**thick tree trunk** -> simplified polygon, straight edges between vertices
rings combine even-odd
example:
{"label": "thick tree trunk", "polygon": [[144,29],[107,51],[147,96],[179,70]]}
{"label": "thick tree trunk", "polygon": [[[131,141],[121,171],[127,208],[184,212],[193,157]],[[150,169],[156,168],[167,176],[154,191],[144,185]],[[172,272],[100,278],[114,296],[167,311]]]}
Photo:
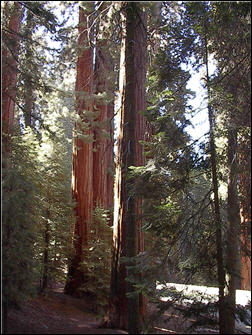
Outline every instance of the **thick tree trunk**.
{"label": "thick tree trunk", "polygon": [[72,189],[73,197],[76,202],[76,206],[75,210],[76,216],[76,220],[74,234],[74,244],[75,254],[69,267],[68,279],[65,288],[65,293],[73,295],[80,295],[79,289],[85,281],[85,276],[79,268],[80,264],[83,259],[83,250],[87,245],[88,241],[89,227],[92,219],[93,201],[93,135],[91,125],[94,119],[93,112],[93,51],[91,47],[88,43],[87,14],[80,6],[79,11],[79,27],[78,50],[76,89],[76,109],[81,120],[75,124],[73,140],[72,167]]}
{"label": "thick tree trunk", "polygon": [[128,3],[126,11],[126,37],[122,39],[120,73],[120,82],[121,106],[119,119],[118,146],[116,172],[115,195],[114,230],[114,253],[112,269],[110,322],[116,327],[128,329],[129,333],[138,333],[140,329],[144,311],[144,299],[139,294],[127,298],[125,294],[134,292],[134,286],[130,283],[126,283],[126,277],[131,275],[130,270],[127,270],[125,264],[121,264],[120,257],[133,257],[143,250],[143,236],[140,230],[141,221],[139,220],[141,200],[134,198],[130,196],[127,181],[130,166],[138,166],[144,164],[143,149],[138,140],[144,140],[146,121],[141,113],[145,108],[145,88],[146,66],[146,44],[145,15],[136,3]]}
{"label": "thick tree trunk", "polygon": [[[69,268],[68,280],[65,289],[66,293],[74,295],[80,295],[80,288],[86,281],[85,274],[79,267],[85,257],[84,250],[88,245],[89,239],[89,232],[91,224],[96,224],[93,220],[93,211],[96,206],[106,209],[112,209],[113,203],[113,177],[109,172],[109,167],[113,169],[113,130],[111,126],[113,117],[113,104],[107,101],[100,101],[98,95],[110,91],[110,84],[108,80],[109,74],[112,69],[112,62],[103,44],[99,39],[99,35],[96,36],[96,46],[95,73],[93,73],[93,52],[88,40],[92,35],[88,25],[88,10],[84,10],[80,7],[79,30],[79,35],[78,44],[80,51],[77,64],[76,97],[76,107],[82,123],[76,125],[75,130],[81,134],[81,137],[75,136],[73,144],[73,165],[72,186],[73,196],[76,202],[76,220],[74,236],[75,240],[75,255]],[[95,231],[99,236],[99,226],[95,226]],[[93,93],[97,93],[97,98],[93,99]],[[112,214],[110,218],[112,224]],[[91,7],[87,4],[87,8]]]}
{"label": "thick tree trunk", "polygon": [[246,221],[242,221],[241,234],[241,284],[240,289],[245,290],[251,290],[251,242],[248,237],[249,233],[248,234],[247,223]]}
{"label": "thick tree trunk", "polygon": [[240,206],[241,228],[241,289],[247,290],[251,290],[251,241],[249,237],[250,233],[251,213],[251,141],[250,137],[243,136],[240,140],[239,147],[239,158],[240,162],[239,167],[240,173],[239,180]]}
{"label": "thick tree trunk", "polygon": [[113,126],[112,128],[113,111],[114,107],[112,102],[108,100],[110,91],[111,84],[109,81],[109,76],[113,69],[113,63],[108,51],[103,43],[98,38],[96,45],[95,77],[96,93],[97,95],[101,94],[108,93],[108,97],[105,98],[105,101],[99,101],[99,97],[95,104],[96,110],[99,114],[97,118],[97,125],[94,129],[94,149],[93,164],[94,168],[93,175],[93,181],[94,189],[93,187],[94,206],[100,206],[106,209],[110,209],[111,212],[110,220],[112,224],[113,189],[113,177],[109,169],[113,169]]}
{"label": "thick tree trunk", "polygon": [[124,114],[125,87],[126,83],[125,68],[126,31],[126,19],[124,14],[122,11],[121,16],[122,33],[121,38],[120,69],[119,76],[119,92],[117,104],[118,108],[116,119],[117,126],[116,128],[117,134],[116,148],[115,174],[114,197],[113,233],[113,249],[111,275],[111,284],[109,306],[108,327],[113,327],[122,329],[127,327],[127,310],[126,287],[126,283],[125,279],[126,275],[126,266],[120,262],[120,257],[125,255],[125,238],[126,232],[122,223],[122,205],[121,196],[122,174],[122,142],[123,136]]}

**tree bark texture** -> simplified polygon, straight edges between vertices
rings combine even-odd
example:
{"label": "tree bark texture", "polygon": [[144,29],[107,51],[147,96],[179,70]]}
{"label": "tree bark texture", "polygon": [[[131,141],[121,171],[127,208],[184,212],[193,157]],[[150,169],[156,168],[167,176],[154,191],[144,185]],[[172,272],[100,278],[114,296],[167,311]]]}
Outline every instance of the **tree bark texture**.
{"label": "tree bark texture", "polygon": [[[93,183],[94,187],[93,192],[94,202],[94,206],[100,206],[111,211],[110,220],[112,225],[113,191],[113,176],[111,172],[113,169],[113,128],[112,123],[114,111],[114,105],[112,101],[108,101],[106,97],[104,101],[99,102],[99,97],[95,105],[97,113],[98,111],[98,116],[96,120],[97,125],[94,129],[94,145],[93,164],[94,168],[93,173]],[[104,42],[97,40],[96,47],[95,78],[96,94],[110,93],[109,73],[113,71],[113,61],[105,47]]]}
{"label": "tree bark texture", "polygon": [[[93,49],[88,45],[87,14],[81,6],[79,9],[79,25],[77,70],[76,85],[76,109],[79,116],[79,120],[75,125],[73,137],[72,168],[72,190],[73,198],[76,202],[75,215],[76,213],[76,220],[74,234],[74,245],[75,255],[70,264],[68,275],[68,280],[65,287],[65,293],[74,295],[78,295],[78,290],[85,281],[85,277],[79,268],[79,266],[83,259],[83,249],[87,246],[88,240],[89,227],[92,219],[93,201],[93,134],[91,126],[93,118]],[[86,136],[83,140],[83,135]]]}
{"label": "tree bark texture", "polygon": [[19,45],[19,39],[18,34],[20,29],[21,17],[21,6],[19,2],[15,2],[11,5],[10,3],[6,1],[4,6],[4,12],[5,28],[3,29],[2,36],[4,44],[2,50],[2,133],[4,134],[3,139],[3,153],[7,153],[11,150],[10,143],[6,136],[11,136],[13,128],[14,122],[14,114],[16,95],[17,72]]}
{"label": "tree bark texture", "polygon": [[250,237],[251,223],[251,138],[244,136],[239,140],[239,167],[240,171],[239,180],[240,208],[241,226],[241,289],[247,290],[251,290],[251,241]]}
{"label": "tree bark texture", "polygon": [[228,214],[227,241],[227,249],[226,272],[225,306],[226,322],[226,333],[231,334],[235,333],[235,319],[236,297],[236,291],[240,286],[239,250],[240,224],[239,205],[238,194],[237,190],[238,180],[237,148],[237,130],[232,128],[228,130],[228,167],[229,171],[228,182],[228,199],[227,210]]}
{"label": "tree bark texture", "polygon": [[122,224],[122,209],[121,192],[122,170],[122,142],[123,136],[124,114],[125,86],[126,86],[125,65],[126,33],[126,19],[125,14],[121,11],[121,23],[122,27],[120,60],[119,83],[119,94],[117,103],[118,107],[116,123],[117,123],[117,135],[115,156],[115,174],[114,197],[113,233],[113,249],[111,273],[111,284],[109,306],[108,327],[117,327],[122,329],[127,327],[127,309],[126,288],[126,284],[125,280],[126,276],[126,266],[120,262],[120,257],[124,255],[125,257],[125,237],[126,233],[125,228]]}
{"label": "tree bark texture", "polygon": [[145,14],[136,3],[128,3],[126,10],[126,18],[122,18],[126,28],[126,33],[122,40],[121,54],[120,83],[121,106],[119,119],[118,146],[116,171],[115,194],[114,231],[114,252],[112,269],[111,292],[111,309],[110,322],[116,327],[128,329],[129,333],[138,333],[143,316],[144,310],[144,299],[137,294],[127,299],[126,294],[134,291],[134,287],[131,283],[127,283],[125,279],[130,274],[125,265],[120,262],[120,257],[135,257],[144,247],[144,242],[143,235],[140,231],[141,222],[139,217],[141,213],[141,200],[130,195],[127,180],[130,166],[139,166],[144,164],[143,148],[139,141],[145,139],[146,121],[141,113],[145,108],[145,89],[146,67],[146,45]]}
{"label": "tree bark texture", "polygon": [[[113,129],[112,125],[113,113],[113,103],[108,103],[107,99],[99,101],[99,97],[110,90],[110,84],[108,80],[109,72],[113,70],[112,65],[112,61],[104,46],[97,36],[96,43],[96,48],[95,67],[93,63],[93,50],[88,40],[92,36],[90,28],[88,25],[88,12],[80,7],[79,14],[79,36],[78,41],[79,53],[77,63],[76,94],[76,107],[80,120],[75,126],[75,135],[73,137],[72,180],[72,189],[73,197],[76,202],[76,219],[74,235],[74,242],[75,256],[70,265],[68,279],[65,289],[66,293],[74,295],[81,295],[80,287],[86,282],[85,275],[79,267],[85,257],[85,253],[84,249],[88,246],[90,227],[97,224],[93,219],[93,211],[97,205],[107,210],[113,208],[113,176],[109,173],[109,169],[113,169]],[[99,225],[94,227],[97,234],[99,234]],[[109,221],[112,223],[112,213]],[[96,92],[96,98],[93,97]]]}

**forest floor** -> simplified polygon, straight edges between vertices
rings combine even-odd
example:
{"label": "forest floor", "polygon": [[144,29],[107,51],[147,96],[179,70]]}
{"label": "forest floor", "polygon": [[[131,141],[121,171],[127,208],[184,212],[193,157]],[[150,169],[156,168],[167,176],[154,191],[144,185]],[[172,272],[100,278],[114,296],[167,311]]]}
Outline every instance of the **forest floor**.
{"label": "forest floor", "polygon": [[[75,298],[63,294],[63,289],[62,285],[57,285],[45,295],[41,295],[25,303],[20,310],[10,310],[8,314],[8,334],[127,334],[127,332],[122,330],[116,329],[100,328],[100,320],[97,319],[95,313],[90,311],[90,307],[88,302],[82,299]],[[180,313],[171,313],[165,312],[163,316],[154,325],[152,334],[183,334],[187,333],[196,334],[219,334],[217,327],[201,327],[196,330],[187,331],[193,320],[189,318],[184,318]],[[155,306],[149,304],[148,309],[150,313],[155,310]],[[242,331],[236,333],[251,333]]]}
{"label": "forest floor", "polygon": [[63,288],[60,284],[55,286],[45,295],[41,295],[25,303],[20,310],[14,309],[10,310],[8,314],[7,329],[7,334],[127,334],[127,332],[116,329],[105,329],[99,328],[100,321],[96,319],[95,313],[90,312],[90,306],[85,300],[72,297],[63,293]]}

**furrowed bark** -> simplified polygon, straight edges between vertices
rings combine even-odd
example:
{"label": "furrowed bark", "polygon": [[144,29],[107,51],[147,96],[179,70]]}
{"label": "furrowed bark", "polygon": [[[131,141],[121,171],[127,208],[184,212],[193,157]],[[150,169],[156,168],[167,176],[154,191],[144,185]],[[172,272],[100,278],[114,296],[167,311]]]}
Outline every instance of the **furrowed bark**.
{"label": "furrowed bark", "polygon": [[[146,128],[146,121],[144,117],[141,113],[145,108],[145,88],[146,66],[146,44],[145,13],[141,10],[139,6],[133,3],[128,3],[123,21],[126,33],[122,38],[120,78],[120,92],[121,106],[119,120],[118,146],[116,170],[115,195],[114,230],[114,255],[112,269],[110,321],[114,326],[119,328],[128,329],[129,333],[138,333],[140,330],[144,312],[144,300],[142,296],[138,294],[134,294],[134,284],[126,282],[126,277],[131,275],[131,270],[121,263],[121,257],[134,257],[141,251],[143,251],[144,245],[143,235],[140,231],[141,222],[139,218],[141,211],[141,200],[130,195],[127,180],[130,166],[144,165],[143,148],[139,143],[140,140],[144,140]],[[129,297],[125,294],[132,294]]]}
{"label": "furrowed bark", "polygon": [[76,220],[74,234],[74,244],[75,254],[69,267],[68,279],[65,288],[65,293],[73,295],[80,295],[79,289],[85,281],[85,274],[78,268],[84,257],[83,251],[88,242],[89,228],[92,219],[93,201],[93,135],[91,125],[93,118],[93,52],[92,48],[89,44],[88,38],[87,13],[81,6],[79,9],[79,26],[78,49],[76,88],[76,107],[79,117],[79,122],[76,122],[74,131],[73,142],[72,165],[72,191],[73,197],[76,202],[76,206],[75,210],[76,216]]}
{"label": "furrowed bark", "polygon": [[[93,164],[94,168],[93,178],[94,192],[93,190],[94,202],[94,206],[100,206],[106,209],[112,209],[113,203],[113,177],[111,174],[109,169],[113,169],[113,129],[112,125],[113,113],[113,104],[107,96],[104,101],[99,102],[99,100],[95,103],[96,109],[99,114],[96,120],[98,123],[94,130],[94,154],[93,158],[94,162]],[[98,39],[96,45],[95,77],[96,90],[96,94],[106,94],[110,92],[109,74],[113,71],[112,59],[109,55],[109,51],[106,48],[105,43]],[[112,218],[112,212],[110,217]]]}

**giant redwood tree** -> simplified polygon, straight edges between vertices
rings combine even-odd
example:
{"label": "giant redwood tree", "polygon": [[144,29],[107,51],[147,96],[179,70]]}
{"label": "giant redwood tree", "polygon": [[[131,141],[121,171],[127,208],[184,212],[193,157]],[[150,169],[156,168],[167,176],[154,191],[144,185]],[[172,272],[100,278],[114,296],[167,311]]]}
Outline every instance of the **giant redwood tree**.
{"label": "giant redwood tree", "polygon": [[132,260],[144,248],[143,236],[140,231],[141,223],[139,216],[141,211],[141,200],[131,193],[128,179],[131,166],[142,166],[144,163],[143,148],[139,141],[144,140],[146,127],[146,121],[142,113],[145,108],[145,88],[146,66],[146,46],[147,38],[145,13],[139,3],[127,2],[124,8],[124,13],[122,17],[123,34],[122,38],[119,86],[121,107],[118,122],[119,129],[118,134],[118,145],[116,169],[115,194],[114,229],[114,244],[111,283],[110,312],[110,322],[113,326],[121,328],[128,329],[129,333],[138,333],[144,313],[144,301],[142,296],[138,294],[134,294],[134,285],[129,281],[125,281],[128,276],[128,280],[132,275],[129,264],[122,263],[122,256]]}
{"label": "giant redwood tree", "polygon": [[91,126],[91,122],[93,118],[93,50],[89,40],[88,14],[88,8],[79,7],[78,50],[78,57],[76,69],[76,109],[78,116],[73,133],[72,171],[72,189],[73,197],[76,202],[75,212],[76,220],[74,231],[74,255],[69,266],[68,279],[65,288],[66,294],[77,294],[79,289],[85,280],[84,274],[79,268],[80,264],[83,260],[83,249],[87,246],[89,230],[89,226],[92,219],[93,199],[93,132]]}
{"label": "giant redwood tree", "polygon": [[[94,221],[94,211],[96,207],[108,210],[112,208],[113,204],[113,177],[110,172],[113,167],[113,136],[112,132],[113,106],[111,99],[104,97],[109,95],[110,89],[110,84],[107,79],[112,68],[112,62],[106,49],[104,42],[99,34],[99,24],[95,33],[92,28],[92,20],[94,12],[94,3],[91,2],[79,7],[79,25],[78,48],[78,57],[76,71],[76,110],[78,115],[73,134],[72,173],[72,189],[73,197],[76,203],[75,211],[76,221],[73,235],[74,250],[74,254],[69,267],[68,279],[65,288],[66,293],[74,295],[81,295],[84,287],[90,279],[86,273],[85,269],[82,265],[83,261],[87,260],[87,250],[89,243],[91,234],[94,230],[98,237],[103,238],[102,232],[99,228],[99,221]],[[94,40],[96,40],[95,49],[95,62],[94,59]],[[95,11],[99,16],[99,10]],[[84,290],[88,292],[88,288]]]}
{"label": "giant redwood tree", "polygon": [[[110,54],[106,25],[106,20],[100,20],[99,24],[97,25],[95,63],[94,82],[96,95],[95,108],[97,115],[94,127],[94,153],[93,157],[94,161],[93,177],[94,189],[94,207],[98,206],[110,210],[110,221],[112,224],[113,192],[113,183],[114,179],[113,174],[113,149],[114,139],[113,128],[114,104],[112,92],[113,92],[113,84],[110,77],[113,72],[113,59]],[[101,11],[106,11],[109,19],[110,13],[108,13],[110,6],[103,4],[103,6],[99,8],[98,15],[101,15]]]}

